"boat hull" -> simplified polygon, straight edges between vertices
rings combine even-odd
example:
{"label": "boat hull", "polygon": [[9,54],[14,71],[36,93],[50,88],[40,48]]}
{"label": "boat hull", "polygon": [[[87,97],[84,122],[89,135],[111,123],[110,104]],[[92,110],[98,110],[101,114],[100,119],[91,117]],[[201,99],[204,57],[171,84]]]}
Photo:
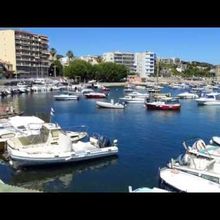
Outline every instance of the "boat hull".
{"label": "boat hull", "polygon": [[170,105],[168,104],[157,105],[155,104],[145,103],[146,108],[150,110],[168,110],[179,111],[181,107],[181,105],[179,104]]}
{"label": "boat hull", "polygon": [[78,97],[63,97],[59,96],[61,97],[57,96],[54,96],[55,100],[58,101],[66,101],[73,100],[77,100],[80,98]]}
{"label": "boat hull", "polygon": [[217,183],[215,183],[197,176],[178,170],[174,169],[164,168],[160,170],[160,185],[162,186],[163,184],[167,186],[175,191],[182,192],[220,192],[220,185]]}
{"label": "boat hull", "polygon": [[71,154],[63,156],[53,155],[54,156],[38,157],[31,157],[19,156],[11,154],[10,156],[10,160],[9,164],[15,169],[23,167],[50,165],[61,164],[73,162],[85,161],[100,158],[112,156],[117,154],[119,149],[115,148],[113,149],[109,149],[105,151],[99,152],[87,152],[75,155]]}
{"label": "boat hull", "polygon": [[102,108],[117,109],[124,109],[125,106],[121,104],[114,104],[106,102],[99,102],[97,101],[96,103],[97,107]]}
{"label": "boat hull", "polygon": [[106,98],[106,95],[95,95],[85,94],[86,98],[90,99],[89,98],[99,99]]}

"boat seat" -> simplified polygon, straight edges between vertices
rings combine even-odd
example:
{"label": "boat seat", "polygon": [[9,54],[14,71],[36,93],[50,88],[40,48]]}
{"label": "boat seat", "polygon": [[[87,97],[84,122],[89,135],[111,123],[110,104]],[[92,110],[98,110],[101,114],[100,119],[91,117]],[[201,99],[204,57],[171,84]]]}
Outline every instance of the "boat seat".
{"label": "boat seat", "polygon": [[73,143],[72,146],[72,151],[73,149],[76,153],[85,152],[87,150],[93,150],[98,148],[96,147],[90,143],[86,142],[87,143],[80,141],[76,142],[78,143]]}

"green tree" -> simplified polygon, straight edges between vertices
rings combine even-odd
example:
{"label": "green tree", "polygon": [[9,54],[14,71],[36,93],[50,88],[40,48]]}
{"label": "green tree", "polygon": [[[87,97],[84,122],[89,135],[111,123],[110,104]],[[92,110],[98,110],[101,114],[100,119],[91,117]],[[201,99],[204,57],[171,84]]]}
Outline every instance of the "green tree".
{"label": "green tree", "polygon": [[92,69],[92,65],[89,63],[85,61],[81,60],[74,60],[69,63],[69,65],[64,67],[64,75],[70,78],[75,78],[76,76],[80,76],[82,81],[87,80],[91,79]]}
{"label": "green tree", "polygon": [[74,55],[72,51],[70,49],[69,51],[67,51],[66,55],[68,58],[69,63],[74,57]]}
{"label": "green tree", "polygon": [[63,76],[63,67],[60,61],[58,60],[54,60],[56,61],[53,61],[49,68],[49,76]]}
{"label": "green tree", "polygon": [[89,80],[94,79],[98,81],[112,82],[116,82],[120,81],[124,78],[126,78],[129,73],[129,71],[127,67],[126,66],[113,63],[109,62],[110,63],[103,63],[92,65],[89,63],[85,61],[81,60],[75,60],[69,63],[69,65],[64,67],[64,75],[70,78],[75,78],[76,76],[80,76],[82,81],[86,81]]}

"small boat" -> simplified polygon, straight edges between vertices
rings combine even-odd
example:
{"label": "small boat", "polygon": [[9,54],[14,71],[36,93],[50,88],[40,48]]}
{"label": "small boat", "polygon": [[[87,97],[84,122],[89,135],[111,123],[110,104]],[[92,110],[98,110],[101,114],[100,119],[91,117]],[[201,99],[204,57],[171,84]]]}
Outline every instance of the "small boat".
{"label": "small boat", "polygon": [[16,137],[12,138],[7,141],[7,153],[5,156],[5,158],[9,159],[9,163],[12,167],[16,169],[20,167],[44,165],[57,164],[80,161],[110,156],[118,153],[117,140],[111,142],[108,137],[102,136],[91,136],[87,142],[80,141],[73,143],[71,139],[58,125],[51,123],[44,123],[41,129],[40,135],[31,136],[23,137]]}
{"label": "small boat", "polygon": [[74,100],[79,100],[79,96],[71,93],[63,93],[65,94],[55,95],[54,96],[55,100],[59,101]]}
{"label": "small boat", "polygon": [[94,90],[90,88],[85,88],[81,90],[81,94],[85,95],[85,94],[89,93],[94,92]]}
{"label": "small boat", "polygon": [[159,101],[149,102],[145,102],[145,105],[147,109],[152,110],[172,110],[177,111],[175,110],[180,110],[181,106],[176,99],[170,99],[172,100]]}
{"label": "small boat", "polygon": [[155,187],[151,188],[153,189],[146,187],[144,187],[138,188],[134,190],[133,191],[132,186],[129,186],[128,189],[129,193],[159,193],[170,192],[164,189],[162,189]]}
{"label": "small boat", "polygon": [[125,107],[125,105],[121,104],[117,102],[118,103],[114,103],[114,101],[115,100],[111,99],[111,102],[107,102],[97,101],[96,103],[97,107],[103,108],[118,109],[124,109]]}
{"label": "small boat", "polygon": [[168,188],[174,191],[181,192],[220,192],[220,184],[211,181],[192,174],[181,171],[176,169],[164,168],[160,170],[160,178],[161,186],[165,187],[166,189]]}
{"label": "small boat", "polygon": [[132,92],[127,94],[127,96],[137,97],[142,98],[149,98],[149,93],[142,93],[134,91]]}
{"label": "small boat", "polygon": [[139,97],[129,96],[124,96],[126,97],[118,98],[121,100],[127,103],[134,104],[141,104],[145,102],[147,100],[143,97]]}
{"label": "small boat", "polygon": [[177,95],[178,98],[187,99],[193,99],[198,98],[200,97],[196,94],[188,92],[183,92],[185,93],[181,93]]}
{"label": "small boat", "polygon": [[98,92],[92,92],[84,94],[86,97],[87,98],[105,98],[108,96],[104,93]]}
{"label": "small boat", "polygon": [[205,95],[205,96],[198,99],[196,99],[197,104],[200,105],[220,105],[220,93],[209,93]]}

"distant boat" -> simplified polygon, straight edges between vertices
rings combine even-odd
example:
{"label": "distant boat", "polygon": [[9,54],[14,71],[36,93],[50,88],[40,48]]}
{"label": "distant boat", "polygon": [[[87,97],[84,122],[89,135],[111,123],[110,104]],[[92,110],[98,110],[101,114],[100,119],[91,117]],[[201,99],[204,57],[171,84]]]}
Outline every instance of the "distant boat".
{"label": "distant boat", "polygon": [[55,100],[59,101],[72,100],[79,100],[79,96],[71,93],[63,93],[65,94],[55,95],[54,96]]}
{"label": "distant boat", "polygon": [[199,105],[220,105],[220,93],[209,93],[205,95],[205,96],[198,99],[196,99],[196,101],[198,104]]}
{"label": "distant boat", "polygon": [[185,93],[181,93],[177,95],[178,98],[187,99],[194,99],[200,97],[196,94],[188,92],[183,92]]}
{"label": "distant boat", "polygon": [[121,100],[127,102],[125,103],[136,104],[141,104],[145,102],[146,98],[144,97],[140,97],[128,96],[124,96],[126,97],[118,98]]}
{"label": "distant boat", "polygon": [[180,110],[181,107],[180,102],[179,104],[177,100],[171,99],[173,100],[159,101],[149,102],[145,102],[145,105],[147,109],[154,110]]}
{"label": "distant boat", "polygon": [[124,109],[125,107],[125,105],[121,104],[117,102],[118,103],[114,103],[114,101],[112,98],[111,102],[107,102],[97,101],[96,103],[97,107],[103,108],[118,109]]}
{"label": "distant boat", "polygon": [[87,93],[85,94],[86,98],[105,98],[108,96],[104,93],[96,92],[89,92],[91,93]]}

